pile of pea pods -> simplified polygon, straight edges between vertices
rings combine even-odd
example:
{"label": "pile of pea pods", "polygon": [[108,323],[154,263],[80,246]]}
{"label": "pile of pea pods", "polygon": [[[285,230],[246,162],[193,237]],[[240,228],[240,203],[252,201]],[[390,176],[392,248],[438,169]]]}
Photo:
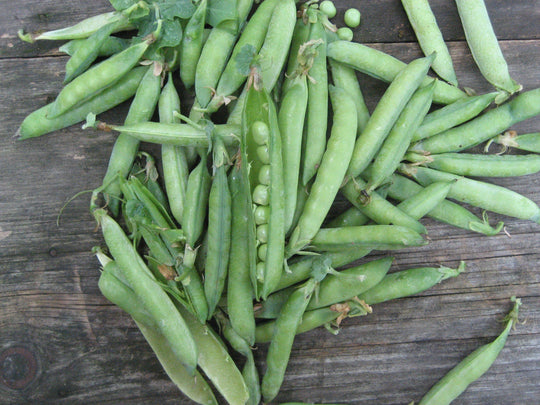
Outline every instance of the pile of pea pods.
{"label": "pile of pea pods", "polygon": [[[200,404],[217,404],[214,389],[230,404],[256,404],[275,400],[284,379],[295,335],[324,325],[334,333],[346,317],[368,315],[375,304],[425,291],[445,279],[458,276],[466,268],[420,268],[388,273],[394,258],[385,257],[350,266],[374,250],[391,250],[428,244],[426,227],[419,220],[425,216],[483,235],[497,235],[504,226],[476,216],[459,202],[508,216],[540,222],[540,209],[535,202],[506,188],[469,177],[518,176],[540,171],[540,133],[519,135],[507,130],[514,124],[540,114],[540,89],[524,90],[510,76],[482,0],[456,0],[468,44],[481,73],[494,87],[492,94],[470,95],[459,89],[451,58],[427,1],[401,0],[425,55],[407,64],[381,51],[352,41],[352,29],[330,23],[337,11],[331,1],[301,3],[290,0],[265,0],[255,6],[252,0],[144,1],[110,0],[115,11],[98,15],[66,28],[37,35],[20,33],[22,40],[68,40],[60,49],[69,55],[64,86],[55,101],[28,115],[18,131],[22,139],[36,137],[83,121],[86,128],[118,132],[102,185],[93,192],[90,207],[102,230],[106,248],[95,248],[102,270],[98,285],[104,296],[127,312],[134,320],[171,379],[187,397]],[[447,404],[491,366],[516,320],[519,298],[500,337],[469,356],[427,394],[421,404]],[[357,76],[358,71],[390,84],[371,114],[366,108]],[[122,124],[100,122],[95,116],[131,99],[129,111]],[[472,153],[468,150],[484,142],[530,151],[513,155]],[[265,370],[261,374],[254,361],[253,349],[258,343],[269,343]],[[335,217],[333,208],[339,192],[350,202],[350,208]],[[142,142],[162,145],[160,160],[139,148]],[[360,12],[352,8],[345,13],[345,23],[354,28],[360,24]],[[236,366],[223,341],[246,359],[241,370]],[[188,115],[181,114],[181,103],[193,98]],[[431,67],[441,79],[426,75]]]}

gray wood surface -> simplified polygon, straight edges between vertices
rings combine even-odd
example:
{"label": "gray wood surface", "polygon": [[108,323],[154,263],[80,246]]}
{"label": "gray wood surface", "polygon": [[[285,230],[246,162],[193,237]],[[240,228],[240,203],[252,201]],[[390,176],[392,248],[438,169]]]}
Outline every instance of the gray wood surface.
{"label": "gray wood surface", "polygon": [[[88,209],[88,194],[75,199],[66,207],[58,227],[56,222],[61,206],[78,191],[93,189],[101,183],[115,135],[81,130],[79,125],[24,142],[12,138],[24,117],[54,98],[61,86],[66,59],[55,50],[61,43],[24,44],[15,35],[19,28],[31,31],[56,29],[76,22],[80,19],[110,10],[107,0],[83,1],[20,0],[3,3],[0,19],[0,240],[0,404],[159,404],[189,403],[170,382],[132,321],[100,295],[97,285],[100,269],[90,250],[103,242]],[[429,265],[456,266],[461,259],[467,262],[467,272],[420,295],[377,305],[370,316],[345,320],[338,337],[322,329],[297,336],[285,382],[277,400],[358,404],[405,404],[418,400],[436,381],[475,348],[492,340],[502,329],[501,320],[511,307],[509,296],[523,297],[522,319],[493,367],[454,403],[459,404],[532,404],[540,402],[540,237],[538,224],[490,214],[492,223],[504,219],[508,233],[489,238],[424,219],[431,243],[424,247],[392,252],[396,259],[391,271]],[[528,90],[540,86],[540,5],[537,0],[485,0],[513,77]],[[353,5],[362,11],[362,25],[354,31],[356,38],[408,62],[421,55],[399,0],[336,0],[339,22],[345,9]],[[452,54],[460,85],[476,89],[480,93],[492,90],[481,76],[466,46],[455,7],[452,1],[435,0],[431,2]],[[492,180],[540,203],[540,178],[538,174],[517,178]],[[387,85],[359,75],[368,106],[372,109]],[[540,131],[539,117],[514,126],[520,133]],[[106,121],[120,122],[127,112],[125,104],[103,115]],[[255,352],[261,372],[264,368],[266,345],[260,345]]]}

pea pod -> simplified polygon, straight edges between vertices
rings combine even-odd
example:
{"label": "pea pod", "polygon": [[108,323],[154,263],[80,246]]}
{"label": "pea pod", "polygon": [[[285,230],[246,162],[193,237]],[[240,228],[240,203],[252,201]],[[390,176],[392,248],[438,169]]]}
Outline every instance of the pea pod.
{"label": "pea pod", "polygon": [[456,398],[473,382],[482,376],[492,365],[505,345],[508,336],[512,328],[518,322],[518,311],[522,300],[511,297],[515,303],[513,308],[509,315],[505,318],[507,322],[506,326],[501,334],[492,342],[484,345],[474,351],[466,357],[431,388],[420,401],[419,405],[442,405],[449,404]]}
{"label": "pea pod", "polygon": [[451,187],[454,182],[435,182],[429,185],[422,190],[398,204],[397,207],[416,219],[420,219],[429,213],[443,201],[444,201],[449,192]]}
{"label": "pea pod", "polygon": [[195,82],[196,68],[203,46],[203,36],[207,10],[207,0],[201,0],[198,5],[196,10],[186,25],[182,39],[182,43],[180,49],[180,62],[179,71],[180,77],[185,87],[188,88],[192,87]]}
{"label": "pea pod", "polygon": [[285,78],[281,92],[283,96],[287,91],[291,82],[290,78],[297,77],[293,73],[297,70],[298,64],[298,54],[302,45],[309,40],[309,34],[311,25],[306,11],[302,17],[297,19],[292,38],[286,70]]}
{"label": "pea pod", "polygon": [[117,81],[137,64],[149,45],[147,41],[144,41],[131,46],[118,54],[112,56],[105,61],[86,71],[65,86],[60,92],[48,111],[47,118],[52,119],[57,117],[74,107],[88,100]]}
{"label": "pea pod", "polygon": [[143,77],[148,70],[148,67],[137,67],[133,69],[117,82],[91,99],[75,108],[53,119],[47,117],[51,104],[46,105],[28,115],[21,124],[17,132],[21,140],[40,136],[75,124],[84,121],[89,113],[99,114],[108,110],[122,103],[134,95]]}
{"label": "pea pod", "polygon": [[356,136],[356,107],[353,101],[344,90],[331,86],[330,94],[334,111],[334,120],[328,144],[303,211],[291,236],[287,248],[287,258],[291,256],[309,244],[321,226],[332,204],[341,184],[348,166]]}
{"label": "pea pod", "polygon": [[259,206],[268,211],[267,221],[260,224],[267,224],[267,241],[263,264],[258,266],[264,269],[258,277],[261,286],[256,288],[257,292],[263,299],[274,289],[281,276],[283,265],[285,229],[284,222],[284,190],[281,139],[276,110],[273,102],[267,91],[263,89],[258,90],[254,85],[247,93],[242,122],[242,152],[246,159],[242,159],[242,165],[250,164],[249,177],[250,190],[253,196],[259,182],[259,173],[264,166],[270,165],[269,174],[269,183],[266,187],[268,201],[268,205],[263,204]]}
{"label": "pea pod", "polygon": [[208,249],[205,268],[204,290],[208,304],[208,317],[212,316],[224,289],[229,259],[229,254],[231,239],[231,197],[228,184],[226,160],[227,154],[223,143],[218,139],[214,147],[214,167],[215,173],[210,190],[208,206]]}
{"label": "pea pod", "polygon": [[540,153],[540,133],[534,133],[519,135],[514,131],[508,131],[502,135],[500,135],[494,139],[495,142],[501,144],[505,149],[511,147],[531,152]]}
{"label": "pea pod", "polygon": [[[114,36],[108,36],[101,45],[98,51],[97,56],[101,57],[105,57],[113,55],[122,51],[130,45],[130,41],[127,39]],[[85,44],[86,39],[76,39],[70,41],[59,47],[58,51],[65,53],[70,56],[75,54],[79,48]]]}

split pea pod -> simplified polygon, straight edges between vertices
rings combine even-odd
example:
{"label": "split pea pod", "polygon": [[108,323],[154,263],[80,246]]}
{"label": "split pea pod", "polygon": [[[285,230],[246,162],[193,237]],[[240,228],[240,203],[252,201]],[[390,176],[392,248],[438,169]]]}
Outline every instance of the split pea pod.
{"label": "split pea pod", "polygon": [[305,185],[316,175],[324,155],[326,146],[328,115],[328,104],[329,98],[328,91],[328,75],[326,59],[326,36],[325,29],[321,21],[311,24],[308,40],[313,41],[323,42],[315,48],[316,55],[309,70],[308,93],[305,129],[303,144],[302,169],[302,182]]}
{"label": "split pea pod", "polygon": [[[110,56],[120,52],[127,48],[130,44],[130,41],[128,39],[112,36],[108,36],[104,41],[99,48],[97,56],[102,57]],[[59,47],[58,51],[65,53],[70,56],[74,55],[81,46],[85,43],[86,39],[76,39],[70,41]]]}
{"label": "split pea pod", "polygon": [[381,98],[367,123],[365,128],[356,141],[351,161],[347,173],[349,177],[355,177],[364,171],[378,151],[398,118],[403,109],[413,94],[425,78],[428,70],[435,56],[434,53],[428,57],[417,59],[411,63],[396,76]]}
{"label": "split pea pod", "polygon": [[267,368],[262,380],[261,387],[261,391],[264,401],[267,403],[273,400],[277,395],[284,379],[286,369],[289,359],[295,335],[304,313],[317,286],[317,281],[312,278],[303,285],[294,291],[289,297],[285,303],[282,310],[277,319],[274,328],[274,334],[269,346],[266,360]]}
{"label": "split pea pod", "polygon": [[309,244],[321,226],[332,204],[344,177],[349,163],[356,137],[357,122],[356,107],[354,102],[343,89],[331,86],[330,93],[334,114],[334,119],[330,137],[314,182],[297,225],[291,235],[287,249],[287,258],[291,256]]}
{"label": "split pea pod", "polygon": [[399,170],[403,173],[411,176],[422,185],[426,185],[436,181],[454,181],[447,197],[463,202],[497,213],[521,219],[525,219],[540,223],[540,207],[534,202],[522,195],[504,187],[443,172],[432,169],[421,167],[409,167],[403,164]]}
{"label": "split pea pod", "polygon": [[[251,188],[252,200],[255,204],[255,221],[258,226],[258,235],[261,227],[266,227],[264,241],[259,240],[257,280],[260,287],[255,287],[257,294],[264,299],[275,287],[281,276],[283,267],[285,236],[284,215],[285,211],[281,136],[279,129],[277,114],[273,100],[265,89],[257,90],[254,85],[247,93],[242,122],[242,145],[243,153],[247,158],[242,160],[243,165],[250,164],[249,177],[249,183]],[[263,184],[259,182],[259,176],[262,171],[267,171],[266,179]]]}
{"label": "split pea pod", "polygon": [[[388,83],[391,83],[395,78],[407,65],[403,62],[383,52],[359,43],[344,41],[335,41],[328,45],[328,57],[342,63],[370,76]],[[441,104],[449,104],[466,97],[465,93],[456,87],[440,81],[435,85],[434,94],[434,103]],[[423,84],[426,84],[433,79],[425,77]]]}
{"label": "split pea pod", "polygon": [[493,140],[497,143],[503,145],[504,148],[511,147],[531,152],[540,153],[540,132],[527,134],[518,135],[515,131],[509,131],[504,134],[498,136]]}
{"label": "split pea pod", "polygon": [[[378,284],[387,273],[393,260],[392,256],[379,259],[340,271],[337,275],[328,274],[320,283],[317,295],[312,298],[307,308],[309,310],[325,307],[337,303],[350,299],[368,290]],[[293,286],[276,292],[268,297],[255,311],[256,318],[275,319],[281,312],[286,301],[297,288]]]}
{"label": "split pea pod", "polygon": [[429,55],[435,52],[437,56],[433,62],[432,68],[441,78],[455,86],[458,85],[456,76],[450,54],[431,8],[429,4],[428,0],[401,0],[402,4],[406,12],[424,55]]}
{"label": "split pea pod", "polygon": [[106,88],[112,85],[133,68],[140,60],[149,45],[147,41],[144,41],[131,46],[118,54],[111,56],[106,60],[86,71],[74,79],[62,89],[49,109],[47,114],[47,118],[54,119],[74,107],[88,100]]}
{"label": "split pea pod", "polygon": [[500,47],[488,14],[484,0],[456,0],[456,4],[465,34],[466,41],[472,53],[474,59],[484,78],[497,88],[505,91],[511,94],[521,90],[522,86],[510,77],[508,66]]}
{"label": "split pea pod", "polygon": [[421,152],[428,152],[432,154],[451,152],[456,152],[473,147],[495,136],[515,124],[540,114],[540,87],[520,94],[510,101],[505,103],[494,109],[489,110],[476,118],[457,127],[449,129],[441,133],[421,141],[413,145],[410,150]]}
{"label": "split pea pod", "polygon": [[385,302],[391,300],[414,295],[429,289],[444,280],[452,277],[456,277],[465,270],[465,262],[462,261],[456,269],[446,267],[442,266],[437,268],[429,267],[417,268],[409,269],[388,274],[376,285],[363,293],[358,295],[358,299],[362,300],[369,305]]}
{"label": "split pea pod", "polygon": [[[120,193],[120,179],[125,179],[130,171],[137,153],[139,144],[139,140],[134,138],[127,134],[120,134],[116,140],[112,150],[107,169],[100,190],[104,195],[111,210],[115,215],[118,211]],[[159,98],[161,87],[161,81],[159,76],[155,76],[152,69],[148,69],[140,83],[134,98],[131,103],[128,113],[124,121],[125,125],[132,125],[150,120],[153,114]]]}
{"label": "split pea pod", "polygon": [[84,121],[89,113],[99,114],[108,110],[122,103],[134,95],[144,75],[150,69],[147,67],[136,67],[129,72],[117,82],[94,97],[86,102],[53,119],[47,117],[51,104],[46,105],[28,115],[23,121],[18,131],[21,140],[40,136],[75,124]]}
{"label": "split pea pod", "polygon": [[269,92],[273,89],[284,66],[289,50],[296,21],[296,5],[294,0],[281,0],[276,5],[272,13],[265,39],[258,54],[258,61],[260,68],[259,72],[263,87]]}
{"label": "split pea pod", "polygon": [[104,238],[109,250],[117,264],[122,270],[131,287],[155,321],[160,331],[171,344],[171,348],[191,375],[195,372],[198,357],[197,348],[190,330],[183,317],[178,311],[169,297],[156,282],[150,270],[146,266],[121,228],[104,210],[96,210],[92,213],[100,224]]}
{"label": "split pea pod", "polygon": [[201,0],[198,5],[194,13],[191,17],[186,25],[182,39],[179,56],[180,60],[179,72],[181,80],[186,88],[192,87],[195,82],[196,68],[203,46],[204,29],[207,11],[207,0]]}
{"label": "split pea pod", "polygon": [[427,113],[431,106],[434,86],[436,82],[435,81],[430,84],[417,90],[403,109],[375,157],[374,162],[372,163],[368,182],[365,191],[369,194],[383,183],[398,167],[410,144],[411,138]]}
{"label": "split pea pod", "polygon": [[227,176],[227,153],[224,145],[221,140],[217,139],[214,146],[214,156],[213,163],[215,172],[210,191],[208,203],[208,249],[204,271],[205,276],[204,281],[204,289],[208,305],[208,313],[209,319],[213,315],[224,288],[227,274],[231,237],[231,198]]}
{"label": "split pea pod", "polygon": [[451,104],[449,104],[426,115],[420,126],[413,135],[412,140],[414,142],[430,137],[461,124],[477,116],[491,104],[497,95],[497,91],[487,94],[460,99]]}
{"label": "split pea pod", "polygon": [[212,405],[217,405],[217,402],[211,389],[203,376],[197,370],[193,376],[187,370],[178,359],[170,344],[161,332],[147,311],[140,302],[133,290],[118,279],[110,272],[104,269],[99,279],[98,285],[103,295],[110,301],[132,316],[141,332],[152,349],[168,376],[179,389],[188,397],[199,404]]}
{"label": "split pea pod", "polygon": [[[460,228],[477,232],[490,236],[498,234],[504,225],[501,221],[496,227],[491,227],[487,220],[486,216],[481,220],[468,210],[460,205],[448,200],[443,200],[434,208],[430,211],[427,215],[437,220]],[[422,186],[412,180],[398,174],[394,174],[391,180],[391,184],[388,188],[388,196],[396,200],[401,201],[412,198],[423,190]]]}
{"label": "split pea pod", "polygon": [[227,309],[232,327],[250,345],[254,343],[255,323],[252,307],[253,297],[258,295],[253,287],[258,286],[256,275],[257,253],[255,230],[247,167],[236,161],[231,170],[229,178],[232,207],[231,240],[228,273],[227,296]]}
{"label": "split pea pod", "polygon": [[459,175],[477,177],[508,177],[528,175],[540,171],[540,155],[536,154],[518,155],[494,155],[459,153],[451,153],[435,154],[427,156],[421,156],[411,153],[406,156],[412,162],[424,163],[427,167],[438,170]]}
{"label": "split pea pod", "polygon": [[357,109],[357,122],[358,126],[357,135],[358,137],[364,129],[369,119],[370,115],[362,94],[356,72],[351,68],[330,58],[329,60],[334,86],[344,89],[355,102]]}
{"label": "split pea pod", "polygon": [[[187,181],[189,173],[185,152],[183,148],[176,146],[167,144],[163,144],[161,148],[162,165],[163,173],[163,181],[167,192],[171,213],[178,223],[181,224],[186,194]],[[160,122],[165,123],[178,123],[180,119],[174,116],[175,111],[180,112],[180,99],[172,79],[172,75],[169,73],[167,84],[162,89],[158,104]]]}
{"label": "split pea pod", "polygon": [[491,366],[495,361],[505,344],[508,336],[512,328],[518,321],[518,313],[521,302],[519,298],[511,297],[515,303],[512,310],[505,319],[507,323],[502,333],[492,342],[484,345],[474,351],[466,357],[456,366],[451,370],[426,393],[419,403],[419,405],[444,405],[449,404],[463,392],[473,382],[482,376]]}

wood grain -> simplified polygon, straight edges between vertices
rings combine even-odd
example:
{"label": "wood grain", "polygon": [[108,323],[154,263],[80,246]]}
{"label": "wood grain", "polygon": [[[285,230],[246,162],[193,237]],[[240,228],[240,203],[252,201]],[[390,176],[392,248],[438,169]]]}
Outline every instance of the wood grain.
{"label": "wood grain", "polygon": [[[22,44],[15,36],[19,27],[29,31],[56,29],[111,9],[107,1],[7,1],[0,16],[0,169],[0,404],[157,404],[189,403],[168,379],[132,321],[100,295],[97,285],[100,270],[90,248],[103,242],[88,209],[88,195],[82,195],[67,206],[57,227],[56,222],[61,206],[77,192],[94,188],[102,182],[115,134],[81,130],[79,125],[22,143],[12,137],[25,116],[54,98],[60,89],[66,58],[55,51],[59,43]],[[475,348],[492,340],[502,330],[501,320],[510,308],[510,295],[523,297],[522,317],[528,322],[517,327],[494,366],[457,399],[454,404],[512,404],[537,403],[540,396],[540,240],[538,224],[490,214],[491,223],[504,220],[507,232],[490,238],[425,219],[431,243],[425,247],[391,252],[396,257],[391,272],[426,265],[456,266],[461,259],[467,261],[467,271],[458,278],[446,281],[419,296],[376,305],[370,316],[345,320],[339,336],[332,336],[322,328],[297,337],[279,401],[325,402],[355,404],[405,404],[418,400],[437,380]],[[528,90],[540,86],[540,40],[539,9],[537,0],[485,0],[513,76]],[[355,39],[369,44],[407,62],[421,55],[399,0],[336,0],[339,22],[345,10],[353,5],[362,11],[362,25],[355,30]],[[453,1],[430,1],[449,46],[461,86],[470,87],[481,93],[493,90],[476,68],[465,42]],[[506,186],[540,203],[540,179],[538,174],[509,179],[492,179],[494,183]],[[371,111],[388,85],[360,74],[359,81]],[[23,378],[30,362],[19,353],[30,353],[35,361],[35,377],[22,388],[11,388],[5,382]],[[127,103],[103,115],[107,121],[120,122],[128,109]],[[514,127],[521,132],[539,131],[539,116]],[[260,345],[255,352],[259,371],[263,371],[267,345]],[[387,252],[375,252],[369,259],[380,257]]]}

